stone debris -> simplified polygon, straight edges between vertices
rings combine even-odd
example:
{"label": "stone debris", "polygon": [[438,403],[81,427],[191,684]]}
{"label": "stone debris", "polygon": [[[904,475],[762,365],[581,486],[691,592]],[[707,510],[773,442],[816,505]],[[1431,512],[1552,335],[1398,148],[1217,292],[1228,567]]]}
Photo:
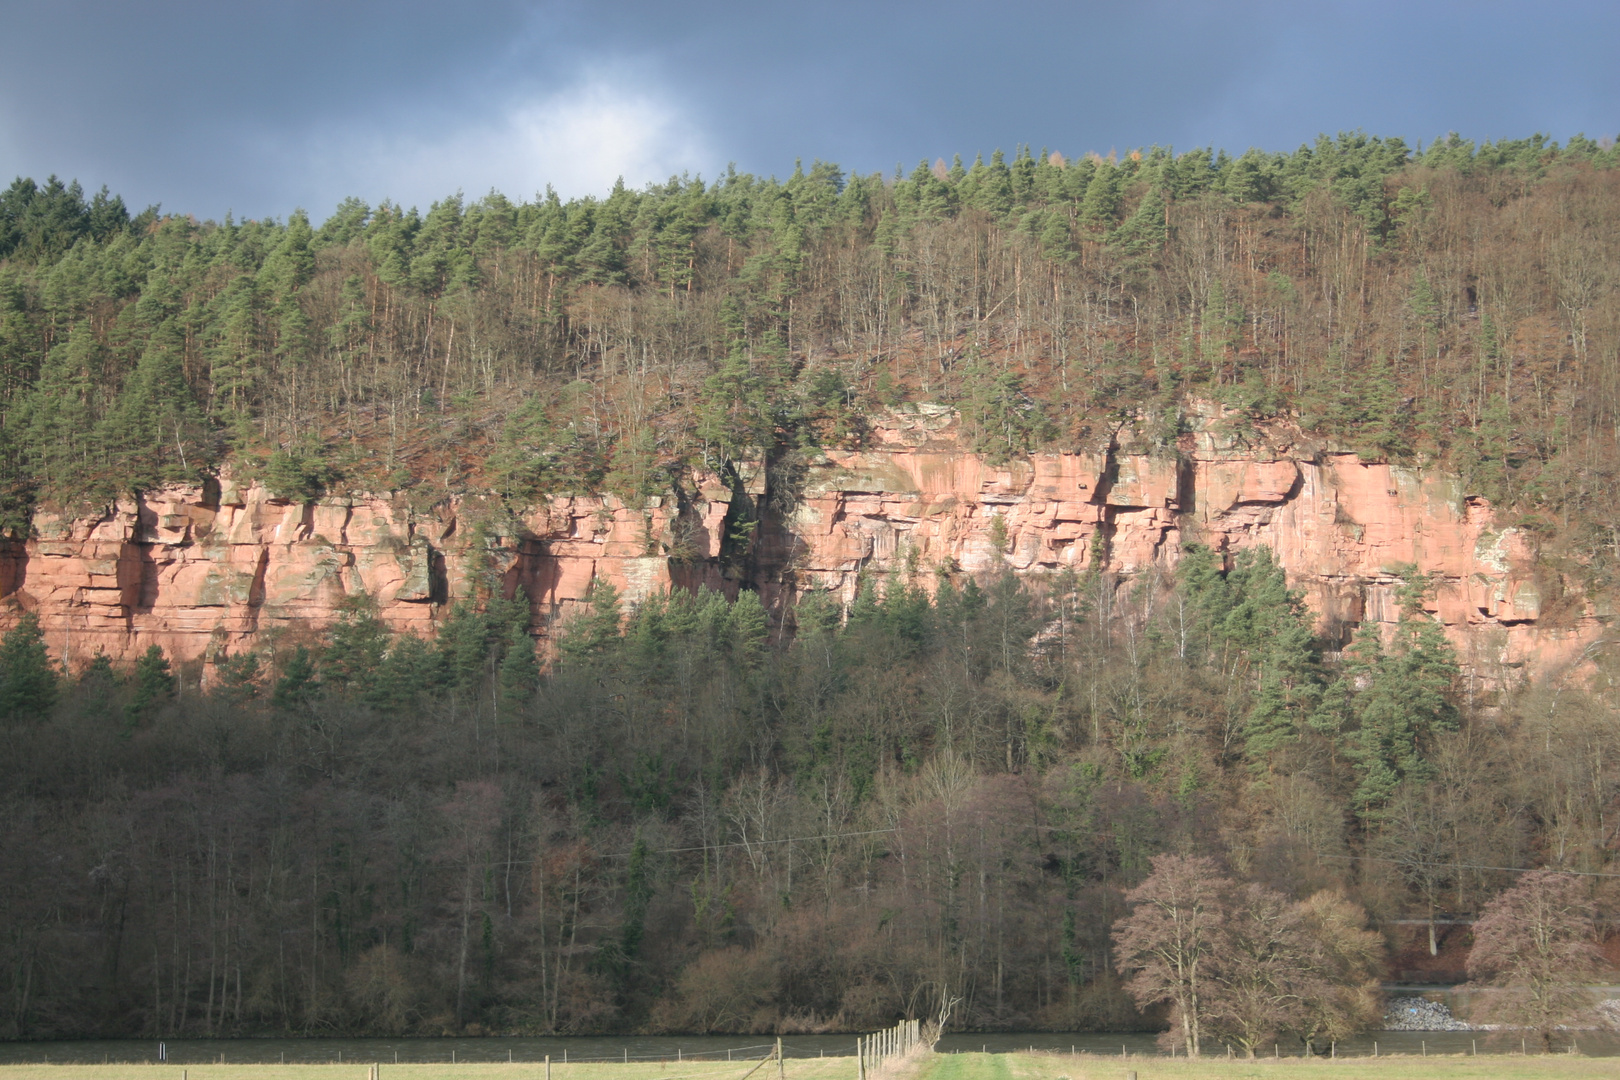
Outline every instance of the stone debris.
{"label": "stone debris", "polygon": [[1390,1031],[1464,1031],[1477,1030],[1474,1026],[1453,1017],[1447,1005],[1418,997],[1394,997],[1387,1000],[1384,1021],[1384,1029]]}
{"label": "stone debris", "polygon": [[1595,1007],[1594,1012],[1599,1025],[1613,1030],[1620,1030],[1620,999],[1611,998],[1599,1002]]}

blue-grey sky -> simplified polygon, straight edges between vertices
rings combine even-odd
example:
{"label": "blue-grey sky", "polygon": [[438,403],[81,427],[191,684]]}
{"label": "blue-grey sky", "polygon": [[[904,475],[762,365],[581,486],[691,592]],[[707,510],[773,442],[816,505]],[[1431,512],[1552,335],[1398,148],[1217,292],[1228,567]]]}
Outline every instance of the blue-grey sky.
{"label": "blue-grey sky", "polygon": [[77,177],[91,190],[105,183],[137,208],[153,202],[202,217],[280,217],[302,205],[319,221],[345,195],[423,205],[456,190],[530,197],[550,182],[565,196],[604,192],[620,174],[633,186],[686,170],[712,178],[733,161],[741,170],[786,175],[796,159],[828,159],[862,172],[1029,143],[1071,153],[1158,144],[1289,150],[1323,132],[1353,129],[1426,141],[1453,129],[1475,139],[1620,132],[1620,4],[1605,0],[1560,3],[1291,0],[1002,2],[833,0],[794,4],[724,0],[488,0],[450,4],[410,0],[0,0],[0,175]]}

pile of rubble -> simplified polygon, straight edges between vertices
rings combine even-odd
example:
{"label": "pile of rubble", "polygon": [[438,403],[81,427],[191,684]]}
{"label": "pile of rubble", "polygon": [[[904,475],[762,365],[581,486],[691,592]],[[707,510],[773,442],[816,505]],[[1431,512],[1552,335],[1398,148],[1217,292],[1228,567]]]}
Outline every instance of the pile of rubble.
{"label": "pile of rubble", "polygon": [[1418,997],[1395,997],[1387,1000],[1383,1029],[1393,1031],[1461,1031],[1476,1030],[1473,1026],[1453,1017],[1446,1005]]}
{"label": "pile of rubble", "polygon": [[1600,1027],[1606,1027],[1612,1030],[1620,1031],[1620,999],[1611,998],[1599,1002],[1594,1009]]}

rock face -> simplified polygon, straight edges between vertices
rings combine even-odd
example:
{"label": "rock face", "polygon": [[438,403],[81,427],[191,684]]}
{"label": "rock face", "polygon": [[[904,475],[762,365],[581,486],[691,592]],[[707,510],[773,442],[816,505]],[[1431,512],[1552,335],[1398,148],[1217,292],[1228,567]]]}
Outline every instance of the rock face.
{"label": "rock face", "polygon": [[677,490],[638,509],[610,497],[554,497],[518,518],[489,498],[467,495],[425,508],[387,496],[352,496],[297,504],[231,481],[157,490],[91,520],[37,514],[34,538],[0,553],[0,591],[8,624],[23,610],[39,614],[50,648],[75,668],[99,650],[126,661],[153,643],[184,664],[295,640],[323,629],[362,593],[396,630],[427,634],[459,598],[522,586],[533,603],[536,632],[544,634],[587,597],[593,577],[612,581],[627,603],[670,587],[756,588],[780,612],[808,588],[852,598],[861,572],[882,580],[913,573],[926,587],[940,570],[978,575],[1004,564],[1030,577],[1096,569],[1124,579],[1173,569],[1183,543],[1197,541],[1223,552],[1268,545],[1334,637],[1366,619],[1393,623],[1403,564],[1436,577],[1432,606],[1474,677],[1495,684],[1526,664],[1538,672],[1569,669],[1600,636],[1609,615],[1538,566],[1528,536],[1496,525],[1491,508],[1444,473],[1369,462],[1284,429],[1233,431],[1216,406],[1194,412],[1176,446],[1140,451],[1128,429],[1094,452],[1039,454],[998,464],[965,449],[949,408],[923,405],[897,410],[877,421],[867,449],[818,452],[767,471],[757,466],[689,477]]}
{"label": "rock face", "polygon": [[973,575],[1005,563],[1026,576],[1095,569],[1125,577],[1173,569],[1184,543],[1198,542],[1228,554],[1247,547],[1269,546],[1333,638],[1344,639],[1361,621],[1396,622],[1401,575],[1410,566],[1436,580],[1428,609],[1441,620],[1471,675],[1497,684],[1521,666],[1546,672],[1576,665],[1607,624],[1609,615],[1538,565],[1530,538],[1515,527],[1499,527],[1486,500],[1469,496],[1453,475],[1361,460],[1357,454],[1321,445],[1283,428],[1237,433],[1215,405],[1193,414],[1174,449],[1132,451],[1133,432],[1121,430],[1108,448],[1091,453],[1037,454],[998,465],[960,448],[951,414],[924,409],[898,415],[875,432],[880,448],[856,452],[826,452],[808,463],[798,506],[768,530],[764,565],[785,567],[793,585],[838,589],[849,598],[861,568],[880,574],[946,565]]}

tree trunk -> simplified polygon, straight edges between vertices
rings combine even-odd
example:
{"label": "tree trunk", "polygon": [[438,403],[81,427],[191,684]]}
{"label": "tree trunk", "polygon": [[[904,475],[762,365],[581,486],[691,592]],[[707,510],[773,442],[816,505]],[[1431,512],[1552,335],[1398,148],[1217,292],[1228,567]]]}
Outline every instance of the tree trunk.
{"label": "tree trunk", "polygon": [[469,939],[469,926],[471,902],[471,873],[470,868],[464,883],[464,892],[461,923],[461,938],[458,959],[456,1009],[457,1025],[465,1023],[464,1006],[464,996],[466,977],[466,967]]}

